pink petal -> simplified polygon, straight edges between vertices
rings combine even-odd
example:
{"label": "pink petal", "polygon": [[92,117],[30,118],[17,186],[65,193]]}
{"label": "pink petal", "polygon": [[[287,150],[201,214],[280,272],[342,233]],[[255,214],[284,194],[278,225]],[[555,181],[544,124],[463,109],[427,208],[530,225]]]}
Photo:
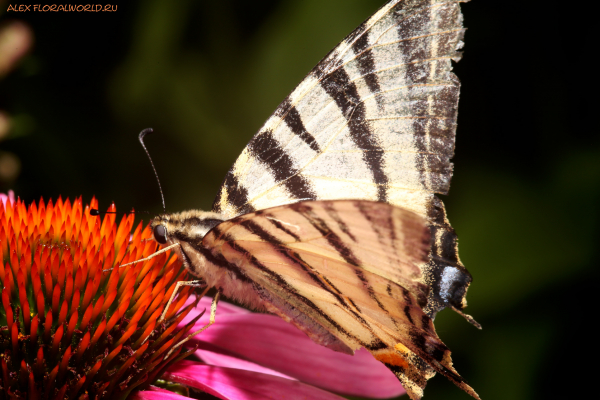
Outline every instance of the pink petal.
{"label": "pink petal", "polygon": [[0,193],[0,204],[5,205],[6,202],[9,201],[12,203],[10,204],[14,203],[14,193],[11,189],[10,191],[9,189],[8,194]]}
{"label": "pink petal", "polygon": [[239,356],[224,354],[204,349],[198,349],[195,353],[201,360],[210,365],[240,369],[262,373],[277,376],[288,379],[295,380],[295,379],[279,372],[262,366],[258,364],[239,358]]}
{"label": "pink petal", "polygon": [[224,368],[200,364],[188,361],[181,361],[173,366],[163,375],[166,379],[199,389],[222,399],[235,400],[263,400],[269,398],[284,398],[290,400],[298,399],[331,400],[343,400],[338,396],[333,394],[297,381],[290,380],[275,376],[249,371],[230,368]]}
{"label": "pink petal", "polygon": [[134,392],[130,398],[133,400],[189,400],[189,397],[180,395],[167,390],[155,387],[152,387],[148,390]]}
{"label": "pink petal", "polygon": [[[354,356],[338,353],[312,342],[303,332],[275,316],[263,314],[248,313],[240,314],[217,315],[215,324],[201,334],[189,341],[201,345],[206,342],[226,350],[253,362],[297,379],[335,392],[364,397],[381,398],[395,397],[405,392],[395,375],[364,349],[358,350]],[[194,328],[198,329],[205,324],[200,320]]]}

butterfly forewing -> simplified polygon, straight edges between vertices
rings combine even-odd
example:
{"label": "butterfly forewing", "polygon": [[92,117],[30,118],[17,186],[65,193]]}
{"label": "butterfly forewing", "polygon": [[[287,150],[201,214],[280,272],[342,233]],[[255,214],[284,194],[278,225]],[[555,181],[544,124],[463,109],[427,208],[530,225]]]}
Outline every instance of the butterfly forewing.
{"label": "butterfly forewing", "polygon": [[[448,302],[459,309],[465,306],[464,296],[470,277],[460,262],[456,248],[456,235],[447,220],[443,204],[433,193],[447,193],[451,177],[459,88],[459,82],[452,72],[451,59],[458,59],[464,30],[458,1],[426,0],[391,1],[353,32],[322,60],[278,108],[244,150],[227,175],[212,208],[230,218],[244,213],[303,200],[360,199],[383,201],[411,210],[426,218],[434,233],[434,246],[428,262],[421,265],[424,274],[423,281],[434,287],[427,308],[432,316]],[[439,281],[447,266],[454,268],[454,275],[465,289],[442,298],[439,292]]]}
{"label": "butterfly forewing", "polygon": [[[384,203],[356,200],[301,202],[247,214],[222,223],[205,236],[201,244],[216,256],[221,254],[228,264],[237,266],[259,295],[264,308],[295,324],[317,342],[334,349],[349,352],[364,346],[397,373],[413,398],[419,398],[428,377],[433,373],[428,366],[447,375],[466,390],[470,390],[452,367],[449,351],[437,336],[431,320],[422,310],[428,288],[419,281],[421,270],[414,264],[426,258],[429,241],[429,232],[422,218],[411,212]],[[224,294],[235,298],[236,294],[225,289]]]}

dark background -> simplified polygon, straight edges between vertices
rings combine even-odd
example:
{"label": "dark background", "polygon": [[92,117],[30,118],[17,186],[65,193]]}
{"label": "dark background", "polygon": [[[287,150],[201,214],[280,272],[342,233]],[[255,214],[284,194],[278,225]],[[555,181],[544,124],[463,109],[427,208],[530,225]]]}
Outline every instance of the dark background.
{"label": "dark background", "polygon": [[[600,171],[600,139],[594,112],[598,112],[596,64],[590,58],[598,48],[593,12],[566,8],[559,2],[509,2],[476,0],[462,6],[467,27],[465,56],[455,69],[462,83],[454,177],[450,196],[445,197],[449,217],[459,236],[462,260],[475,278],[468,295],[470,313],[485,327],[479,332],[449,310],[436,318],[437,332],[453,351],[455,366],[485,400],[575,398],[594,376],[590,361],[596,357],[596,330],[589,324],[598,278]],[[187,1],[152,0],[122,3],[114,13],[6,13],[6,2],[1,2],[0,22],[19,19],[30,24],[35,36],[35,47],[14,72],[0,82],[0,106],[15,118],[11,135],[0,142],[0,150],[18,156],[23,169],[14,182],[0,182],[1,193],[11,189],[28,202],[43,198],[97,196],[103,209],[114,200],[119,208],[161,212],[160,196],[149,163],[137,141],[137,132],[149,126],[157,131],[146,140],[160,175],[169,212],[192,208],[208,209],[225,173],[245,145],[279,103],[331,48],[385,2],[381,0],[249,0]],[[464,399],[468,396],[441,377],[434,378],[425,392],[428,399]]]}

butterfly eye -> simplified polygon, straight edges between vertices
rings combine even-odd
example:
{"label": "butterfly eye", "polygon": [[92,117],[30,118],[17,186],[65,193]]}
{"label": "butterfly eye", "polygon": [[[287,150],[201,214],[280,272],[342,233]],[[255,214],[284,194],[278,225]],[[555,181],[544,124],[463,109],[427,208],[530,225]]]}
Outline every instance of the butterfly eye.
{"label": "butterfly eye", "polygon": [[162,225],[156,225],[154,229],[154,237],[156,241],[160,244],[166,244],[167,242],[167,233],[166,228]]}

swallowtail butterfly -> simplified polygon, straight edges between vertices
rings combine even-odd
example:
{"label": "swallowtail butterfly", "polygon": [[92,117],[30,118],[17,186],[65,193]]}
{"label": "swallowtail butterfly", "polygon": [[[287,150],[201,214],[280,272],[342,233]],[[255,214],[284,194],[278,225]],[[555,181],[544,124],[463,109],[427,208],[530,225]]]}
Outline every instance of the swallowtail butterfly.
{"label": "swallowtail butterfly", "polygon": [[211,212],[191,211],[157,216],[152,223],[155,241],[173,246],[189,271],[223,294],[255,309],[270,311],[295,325],[320,345],[349,354],[363,346],[395,373],[412,399],[421,399],[427,380],[438,371],[473,397],[479,398],[452,366],[450,351],[437,336],[431,319],[446,306],[462,314],[471,277],[458,258],[456,236],[447,218],[444,206],[435,193],[447,194],[450,184],[460,83],[452,71],[451,60],[459,60],[464,32],[459,0],[392,0],[342,41],[308,75],[282,103],[246,147],[224,179]]}

